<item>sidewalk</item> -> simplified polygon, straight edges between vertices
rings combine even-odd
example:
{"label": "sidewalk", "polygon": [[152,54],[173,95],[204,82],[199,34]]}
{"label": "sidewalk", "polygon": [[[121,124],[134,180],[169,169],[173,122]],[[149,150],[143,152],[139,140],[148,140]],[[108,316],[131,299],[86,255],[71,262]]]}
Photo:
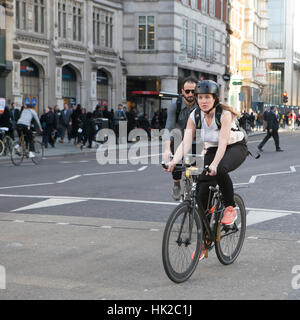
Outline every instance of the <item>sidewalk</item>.
{"label": "sidewalk", "polygon": [[[79,154],[83,154],[96,153],[98,146],[98,145],[92,149],[86,148],[81,149],[72,143],[65,142],[63,143],[56,142],[54,149],[50,146],[46,149],[45,150],[45,157],[64,156],[69,156]],[[251,136],[262,135],[266,134],[266,132],[260,131],[255,131],[248,134],[249,138]],[[127,145],[125,144],[118,145],[117,149],[129,148],[134,143],[127,143]],[[6,160],[10,160],[10,157],[5,156],[1,156],[3,157],[0,157],[0,162]],[[278,133],[285,132],[289,132],[289,129],[284,129],[280,128]],[[140,144],[143,146],[147,146],[147,143],[143,143],[145,144]],[[296,130],[300,130],[300,127],[297,127]],[[160,143],[161,145],[161,140]]]}

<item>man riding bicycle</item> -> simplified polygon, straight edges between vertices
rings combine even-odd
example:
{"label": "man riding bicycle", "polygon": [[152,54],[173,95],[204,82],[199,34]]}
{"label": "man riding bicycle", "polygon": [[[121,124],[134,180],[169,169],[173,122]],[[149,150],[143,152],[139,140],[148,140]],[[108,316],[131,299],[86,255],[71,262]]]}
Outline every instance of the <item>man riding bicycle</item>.
{"label": "man riding bicycle", "polygon": [[[33,105],[29,104],[22,112],[18,121],[17,122],[17,127],[19,138],[21,137],[22,133],[23,133],[29,146],[29,158],[33,158],[35,157],[35,153],[33,137],[31,127],[31,123],[32,119],[34,119],[39,127],[41,133],[43,131],[42,128],[41,124],[37,115],[34,109]],[[16,145],[15,147],[16,149],[20,146]]]}

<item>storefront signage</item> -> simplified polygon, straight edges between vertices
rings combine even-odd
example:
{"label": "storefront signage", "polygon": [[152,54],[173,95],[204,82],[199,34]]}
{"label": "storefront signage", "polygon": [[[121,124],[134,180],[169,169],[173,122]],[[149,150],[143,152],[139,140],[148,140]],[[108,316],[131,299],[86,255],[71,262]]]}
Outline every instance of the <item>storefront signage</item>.
{"label": "storefront signage", "polygon": [[131,94],[140,95],[159,95],[159,92],[153,91],[131,91]]}
{"label": "storefront signage", "polygon": [[252,71],[252,60],[240,60],[239,63],[239,71]]}
{"label": "storefront signage", "polygon": [[26,97],[24,102],[27,107],[30,103],[30,101],[29,97]]}

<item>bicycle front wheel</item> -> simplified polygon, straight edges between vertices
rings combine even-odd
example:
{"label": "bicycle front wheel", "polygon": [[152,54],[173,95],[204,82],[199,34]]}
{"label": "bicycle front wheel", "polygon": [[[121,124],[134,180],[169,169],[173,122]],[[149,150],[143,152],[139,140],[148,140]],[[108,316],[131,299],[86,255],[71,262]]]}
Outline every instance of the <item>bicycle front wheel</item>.
{"label": "bicycle front wheel", "polygon": [[5,146],[5,155],[7,155],[7,156],[11,153],[12,147],[14,142],[12,138],[8,136],[5,136],[3,140],[3,142]]}
{"label": "bicycle front wheel", "polygon": [[17,140],[16,142],[14,142],[11,148],[10,152],[11,156],[11,160],[12,162],[15,166],[19,166],[22,162],[24,157],[25,152],[25,148],[24,144],[22,145],[21,146]]}
{"label": "bicycle front wheel", "polygon": [[185,202],[176,207],[168,219],[164,232],[162,248],[162,256],[164,268],[167,275],[170,279],[176,283],[180,283],[185,281],[190,278],[197,266],[201,252],[203,233],[202,223],[197,212],[192,213],[194,209],[190,207],[189,203]]}
{"label": "bicycle front wheel", "polygon": [[44,157],[44,146],[41,142],[37,141],[34,142],[35,153],[35,157],[31,158],[33,162],[33,163],[37,164],[41,164],[39,163],[41,162],[43,157]]}
{"label": "bicycle front wheel", "polygon": [[237,219],[232,226],[226,226],[222,225],[221,228],[220,241],[216,241],[215,249],[217,257],[222,264],[227,265],[231,264],[235,261],[239,254],[243,245],[244,240],[246,231],[246,211],[245,206],[243,200],[239,195],[235,194],[234,196],[234,200],[236,204],[235,208],[237,212]]}

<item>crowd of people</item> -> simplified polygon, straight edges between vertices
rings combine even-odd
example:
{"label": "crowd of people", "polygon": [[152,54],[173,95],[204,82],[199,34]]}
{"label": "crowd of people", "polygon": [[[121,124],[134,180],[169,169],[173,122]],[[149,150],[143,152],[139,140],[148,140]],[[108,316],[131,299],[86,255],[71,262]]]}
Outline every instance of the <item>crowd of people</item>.
{"label": "crowd of people", "polygon": [[[88,111],[80,104],[69,106],[66,102],[62,110],[57,106],[45,108],[40,118],[40,122],[43,130],[42,137],[45,148],[49,146],[54,147],[57,142],[62,143],[66,141],[69,143],[73,142],[76,145],[91,148],[96,136],[97,131],[103,128],[112,129],[118,139],[120,121],[127,121],[127,133],[136,128],[142,128],[147,132],[149,140],[151,136],[151,129],[165,129],[167,114],[167,109],[155,110],[153,117],[149,120],[146,114],[142,113],[138,113],[136,107],[133,107],[128,111],[127,107],[119,104],[115,112],[113,109],[109,110],[107,106],[102,106],[98,104],[92,112]],[[13,102],[10,107],[6,106],[4,112],[0,116],[0,127],[6,127],[10,129],[8,133],[14,140],[17,127],[17,122],[20,117],[23,107],[19,110]]]}
{"label": "crowd of people", "polygon": [[[247,111],[242,112],[241,116],[239,119],[239,123],[247,132],[254,131],[266,131],[266,125],[269,109],[267,109],[263,112],[259,111],[258,112],[254,111],[247,112]],[[281,128],[285,128],[287,126],[294,129],[296,124],[300,127],[300,109],[298,115],[293,109],[286,111],[277,111],[276,115],[277,115],[279,123]]]}

